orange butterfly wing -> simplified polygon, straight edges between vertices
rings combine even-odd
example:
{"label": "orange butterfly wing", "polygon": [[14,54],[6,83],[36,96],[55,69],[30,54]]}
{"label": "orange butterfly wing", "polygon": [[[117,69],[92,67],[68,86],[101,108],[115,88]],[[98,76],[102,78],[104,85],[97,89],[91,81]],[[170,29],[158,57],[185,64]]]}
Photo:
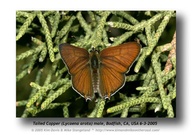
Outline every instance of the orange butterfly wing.
{"label": "orange butterfly wing", "polygon": [[136,42],[129,42],[114,47],[110,47],[105,49],[101,51],[100,56],[100,89],[99,93],[101,97],[108,98],[109,98],[114,94],[121,88],[124,86],[125,82],[125,73],[128,72],[131,66],[134,62],[138,56],[140,52],[140,45]]}
{"label": "orange butterfly wing", "polygon": [[75,90],[82,96],[86,99],[91,99],[95,96],[94,95],[92,88],[91,72],[90,68],[89,59],[89,55],[88,51],[82,48],[79,48],[66,43],[60,45],[59,48],[60,53],[63,60],[63,61],[67,67],[70,75],[72,76],[72,86],[74,90]]}

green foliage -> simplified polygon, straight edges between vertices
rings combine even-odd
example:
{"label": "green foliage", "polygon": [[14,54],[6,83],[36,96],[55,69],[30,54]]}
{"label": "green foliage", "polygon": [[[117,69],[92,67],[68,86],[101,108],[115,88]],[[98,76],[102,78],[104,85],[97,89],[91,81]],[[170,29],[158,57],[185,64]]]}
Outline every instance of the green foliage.
{"label": "green foliage", "polygon": [[[176,13],[173,11],[140,11],[136,12],[122,11],[86,11],[88,12],[74,11],[16,11],[16,40],[17,50],[16,51],[17,71],[16,81],[17,89],[16,101],[17,111],[16,117],[87,117],[91,118],[108,117],[167,117],[171,118],[176,117]],[[64,43],[69,43],[84,48],[88,50],[92,47],[103,49],[110,45],[113,46],[126,42],[136,40],[140,41],[142,47],[142,51],[138,59],[126,76],[126,85],[118,92],[108,100],[97,98],[96,101],[87,101],[74,91],[73,91],[70,77],[66,68],[62,62],[58,49],[59,44]]]}

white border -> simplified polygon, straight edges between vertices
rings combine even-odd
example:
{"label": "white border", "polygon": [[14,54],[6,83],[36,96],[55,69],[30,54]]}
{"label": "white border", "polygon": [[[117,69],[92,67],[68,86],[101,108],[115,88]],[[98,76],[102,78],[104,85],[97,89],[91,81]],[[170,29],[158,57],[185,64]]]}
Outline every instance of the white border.
{"label": "white border", "polygon": [[[177,18],[179,17],[180,24],[178,25],[183,28],[181,32],[177,30],[177,41],[181,39],[183,42],[179,45],[183,47],[183,52],[177,49],[177,54],[180,53],[177,56],[177,67],[182,68],[178,71],[182,71],[182,78],[177,77],[180,82],[177,83],[182,85],[181,89],[177,89],[177,91],[181,91],[185,94],[177,100],[177,104],[182,101],[183,110],[177,107],[178,112],[183,112],[176,124],[171,123],[158,125],[161,131],[156,134],[172,134],[176,133],[180,134],[191,133],[192,111],[192,105],[191,107],[192,100],[191,95],[192,97],[191,81],[192,83],[191,74],[192,76],[191,53],[192,49],[191,30],[192,30],[191,23],[192,25],[191,6],[190,1],[164,0],[116,0],[118,1],[112,0],[62,0],[58,1],[52,0],[43,0],[35,1],[17,0],[15,1],[7,0],[5,1],[1,1],[0,7],[1,19],[0,23],[1,51],[1,64],[0,68],[1,74],[1,96],[0,101],[1,105],[1,109],[0,113],[1,121],[0,123],[1,133],[6,133],[13,132],[17,134],[35,134],[25,129],[21,123],[20,119],[16,119],[15,94],[15,80],[16,82],[15,75],[16,77],[15,69],[16,65],[15,38],[15,11],[18,10],[99,10],[97,9],[104,10],[177,10]],[[143,132],[141,133],[137,132],[134,134],[149,134]],[[184,61],[182,65],[179,65],[181,61]],[[53,134],[51,133],[44,133],[47,134]],[[80,134],[86,134],[81,132]]]}

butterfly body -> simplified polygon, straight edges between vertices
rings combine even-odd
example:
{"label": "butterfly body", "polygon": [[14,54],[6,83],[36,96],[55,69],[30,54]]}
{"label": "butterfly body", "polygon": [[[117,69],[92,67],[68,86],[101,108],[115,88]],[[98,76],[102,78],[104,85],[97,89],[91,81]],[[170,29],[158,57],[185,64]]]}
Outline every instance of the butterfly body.
{"label": "butterfly body", "polygon": [[99,67],[100,64],[98,52],[99,51],[93,50],[92,51],[90,54],[90,67],[91,77],[92,75],[91,80],[92,84],[92,88],[94,92],[95,93],[99,92],[99,69],[100,65]]}
{"label": "butterfly body", "polygon": [[140,52],[140,46],[138,43],[134,42],[127,42],[129,43],[122,44],[118,46],[106,48],[100,52],[94,49],[89,53],[88,52],[88,51],[82,48],[76,47],[66,43],[59,46],[60,53],[64,63],[65,63],[72,78],[72,86],[75,91],[76,91],[83,97],[87,100],[89,100],[93,99],[96,92],[99,93],[100,97],[105,98],[103,99],[109,98],[113,95],[120,89],[124,86],[125,82],[125,73],[127,73],[135,60],[138,56]]}

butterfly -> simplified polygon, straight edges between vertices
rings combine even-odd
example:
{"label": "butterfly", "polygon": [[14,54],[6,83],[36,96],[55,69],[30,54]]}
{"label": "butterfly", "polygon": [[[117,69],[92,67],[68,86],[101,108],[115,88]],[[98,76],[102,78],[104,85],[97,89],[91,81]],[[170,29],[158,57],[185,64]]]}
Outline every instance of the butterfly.
{"label": "butterfly", "polygon": [[89,52],[85,49],[74,46],[66,43],[59,45],[59,51],[62,59],[64,63],[68,69],[68,71],[71,76],[72,84],[72,88],[83,97],[87,100],[92,100],[97,92],[101,98],[108,99],[118,91],[124,86],[126,80],[125,75],[129,70],[132,65],[140,53],[141,47],[137,42],[128,42],[117,46],[109,47],[104,49],[100,52],[94,48]]}

